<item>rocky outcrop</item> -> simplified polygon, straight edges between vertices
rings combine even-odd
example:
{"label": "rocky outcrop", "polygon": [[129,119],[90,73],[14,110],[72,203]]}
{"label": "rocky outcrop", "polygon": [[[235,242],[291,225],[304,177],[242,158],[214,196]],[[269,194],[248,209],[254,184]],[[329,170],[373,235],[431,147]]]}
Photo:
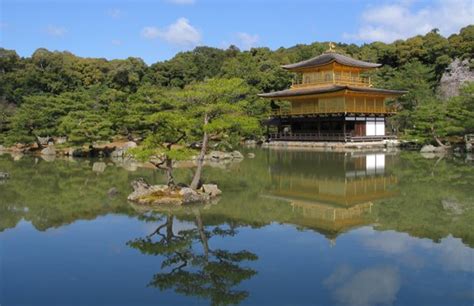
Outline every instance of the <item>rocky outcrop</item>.
{"label": "rocky outcrop", "polygon": [[448,67],[441,77],[440,84],[438,90],[440,97],[446,99],[455,96],[459,95],[459,90],[462,85],[467,82],[474,82],[474,70],[471,70],[469,66],[469,61],[470,60],[466,59],[462,61],[459,59],[455,59]]}
{"label": "rocky outcrop", "polygon": [[183,187],[171,188],[166,185],[150,185],[142,179],[139,179],[132,182],[133,192],[128,196],[128,200],[138,204],[147,205],[181,205],[193,203],[202,203],[207,202],[211,199],[216,197],[222,193],[217,187],[217,185],[209,184],[205,184],[200,190],[195,190],[188,187]]}

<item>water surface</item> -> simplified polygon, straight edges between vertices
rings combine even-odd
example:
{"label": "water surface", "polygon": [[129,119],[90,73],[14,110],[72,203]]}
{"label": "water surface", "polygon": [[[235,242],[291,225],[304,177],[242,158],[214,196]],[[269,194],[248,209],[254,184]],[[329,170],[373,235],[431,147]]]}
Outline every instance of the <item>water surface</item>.
{"label": "water surface", "polygon": [[[0,171],[10,172],[11,178],[0,185],[0,305],[187,305],[230,304],[255,305],[472,305],[474,301],[474,165],[461,158],[441,158],[427,159],[415,152],[329,153],[259,150],[248,150],[257,156],[239,162],[205,168],[205,181],[218,183],[224,192],[219,202],[189,207],[164,207],[152,209],[132,205],[125,200],[132,180],[140,176],[152,183],[162,183],[165,177],[157,172],[107,160],[63,160],[45,161],[40,158],[0,156]],[[177,171],[178,181],[190,182],[192,169],[184,168]],[[106,162],[105,172],[93,172],[93,162]],[[109,193],[114,187],[119,193]]]}

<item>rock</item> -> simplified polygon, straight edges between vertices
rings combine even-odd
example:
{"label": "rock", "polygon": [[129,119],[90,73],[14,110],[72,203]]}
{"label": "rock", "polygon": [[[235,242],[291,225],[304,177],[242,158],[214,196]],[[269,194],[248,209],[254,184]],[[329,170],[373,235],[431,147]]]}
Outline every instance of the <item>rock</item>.
{"label": "rock", "polygon": [[104,162],[94,162],[92,169],[92,171],[100,173],[104,172],[107,166],[106,165]]}
{"label": "rock", "polygon": [[255,140],[245,140],[244,145],[246,146],[253,147],[257,145],[257,141]]}
{"label": "rock", "polygon": [[209,195],[205,194],[201,194],[191,188],[185,187],[186,188],[181,188],[179,191],[179,195],[183,196],[182,197],[183,204],[187,203],[204,202],[208,200],[209,200]]}
{"label": "rock", "polygon": [[115,150],[111,152],[110,156],[113,157],[125,157],[128,149],[137,147],[137,145],[135,142],[131,141],[127,142],[120,147],[116,148]]}
{"label": "rock", "polygon": [[116,187],[113,187],[109,189],[107,193],[109,197],[113,197],[117,195],[118,193],[118,191]]}
{"label": "rock", "polygon": [[449,198],[447,199],[443,199],[441,202],[444,210],[448,211],[453,214],[458,215],[462,214],[464,210],[463,209],[462,205],[454,199],[453,198]]}
{"label": "rock", "polygon": [[244,157],[241,152],[237,151],[233,151],[231,154],[232,158],[235,159],[243,159]]}
{"label": "rock", "polygon": [[435,147],[431,145],[425,145],[421,148],[420,153],[430,153],[434,152]]}
{"label": "rock", "polygon": [[203,184],[202,187],[202,191],[206,194],[207,194],[211,197],[215,197],[221,194],[222,194],[222,192],[218,187],[216,184]]}
{"label": "rock", "polygon": [[0,172],[0,180],[9,179],[10,177],[9,173],[5,172]]}
{"label": "rock", "polygon": [[469,66],[469,58],[462,61],[459,59],[454,59],[443,74],[440,80],[439,90],[439,94],[442,98],[447,99],[454,96],[458,96],[460,87],[465,83],[474,81],[474,70],[471,70]]}
{"label": "rock", "polygon": [[41,137],[37,136],[37,139],[39,143],[43,146],[49,145],[50,142],[53,142],[53,139],[52,138],[48,136],[44,137]]}
{"label": "rock", "polygon": [[218,151],[211,151],[209,155],[211,159],[223,160],[227,159],[231,159],[232,157],[229,153]]}
{"label": "rock", "polygon": [[253,153],[248,153],[247,156],[249,158],[255,158],[255,154]]}
{"label": "rock", "polygon": [[56,155],[56,151],[54,147],[55,146],[49,146],[41,150],[41,154],[44,155]]}
{"label": "rock", "polygon": [[164,193],[168,191],[169,189],[170,188],[166,185],[154,185],[152,186],[145,182],[143,178],[139,178],[139,179],[133,181],[131,184],[134,191],[128,196],[128,200],[133,201],[137,201],[141,198],[148,196],[154,193]]}

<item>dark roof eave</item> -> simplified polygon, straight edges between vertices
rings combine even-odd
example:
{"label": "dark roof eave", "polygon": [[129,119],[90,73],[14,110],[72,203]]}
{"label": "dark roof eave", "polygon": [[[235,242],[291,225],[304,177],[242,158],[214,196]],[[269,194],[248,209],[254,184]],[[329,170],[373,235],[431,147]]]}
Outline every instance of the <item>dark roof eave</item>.
{"label": "dark roof eave", "polygon": [[319,94],[330,93],[346,90],[357,92],[373,93],[377,93],[396,96],[402,95],[407,93],[407,91],[382,89],[367,87],[344,86],[338,85],[334,85],[329,87],[313,88],[291,89],[268,93],[258,94],[259,97],[266,98],[281,98],[281,99],[298,96],[302,96]]}

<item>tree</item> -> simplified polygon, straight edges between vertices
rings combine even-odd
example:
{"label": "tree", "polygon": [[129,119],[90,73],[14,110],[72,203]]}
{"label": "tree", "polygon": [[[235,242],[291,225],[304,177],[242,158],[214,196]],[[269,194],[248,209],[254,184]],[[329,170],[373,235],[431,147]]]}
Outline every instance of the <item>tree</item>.
{"label": "tree", "polygon": [[188,136],[192,121],[188,118],[180,113],[175,111],[162,111],[149,116],[147,120],[153,128],[141,146],[135,149],[131,150],[132,154],[139,159],[145,161],[150,161],[155,167],[166,171],[167,179],[167,185],[172,189],[176,189],[176,185],[173,174],[173,161],[189,159],[193,152],[186,147],[186,141]]}
{"label": "tree", "polygon": [[82,110],[78,110],[69,113],[61,119],[58,129],[58,133],[62,135],[67,135],[68,141],[74,144],[79,145],[86,143],[92,144],[93,142],[101,140],[108,140],[113,135],[112,128],[112,123],[99,114],[93,112]]}
{"label": "tree", "polygon": [[[413,126],[407,130],[408,136],[414,137],[423,141],[434,140],[438,145],[442,146],[446,145],[441,140],[447,136],[463,134],[467,130],[472,127],[474,113],[472,110],[473,95],[472,84],[471,88],[467,87],[463,91],[467,97],[456,97],[446,101],[442,101],[436,98],[428,98],[418,105],[410,115]],[[470,103],[465,103],[470,100]],[[468,108],[470,105],[471,109]],[[471,91],[469,95],[469,90]]]}
{"label": "tree", "polygon": [[196,130],[201,136],[201,150],[197,159],[197,168],[190,187],[194,189],[198,188],[200,183],[204,158],[207,151],[210,139],[218,141],[223,141],[231,137],[250,135],[258,130],[259,126],[258,121],[254,118],[247,117],[243,111],[242,102],[251,91],[250,88],[243,80],[234,78],[235,79],[211,79],[204,82],[191,85],[185,88],[181,98],[186,102],[185,105],[190,113],[196,120]]}

